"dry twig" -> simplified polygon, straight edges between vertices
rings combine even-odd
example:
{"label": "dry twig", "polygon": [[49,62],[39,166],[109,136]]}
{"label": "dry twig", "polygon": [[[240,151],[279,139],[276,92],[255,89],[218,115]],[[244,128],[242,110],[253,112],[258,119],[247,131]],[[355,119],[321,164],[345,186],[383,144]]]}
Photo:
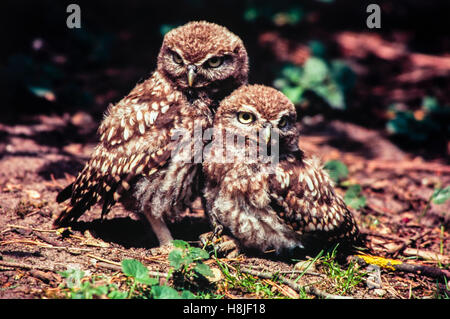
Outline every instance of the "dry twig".
{"label": "dry twig", "polygon": [[55,269],[48,267],[36,265],[32,265],[16,262],[12,262],[1,260],[0,261],[0,266],[8,267],[13,268],[20,268],[30,270],[35,270],[50,271],[55,272]]}
{"label": "dry twig", "polygon": [[[296,291],[301,291],[303,288],[306,293],[314,295],[321,298],[330,299],[354,299],[349,296],[343,296],[331,294],[320,290],[312,286],[302,286],[291,280],[284,277],[279,276],[280,281]],[[239,269],[245,273],[262,278],[267,279],[272,279],[275,274],[270,272],[260,272],[250,269],[244,268]]]}
{"label": "dry twig", "polygon": [[395,271],[399,271],[422,275],[433,278],[444,278],[450,279],[450,271],[429,266],[413,264],[405,263],[399,260],[367,255],[356,255],[351,258],[362,266],[366,266],[367,264],[371,264],[380,266],[381,268]]}

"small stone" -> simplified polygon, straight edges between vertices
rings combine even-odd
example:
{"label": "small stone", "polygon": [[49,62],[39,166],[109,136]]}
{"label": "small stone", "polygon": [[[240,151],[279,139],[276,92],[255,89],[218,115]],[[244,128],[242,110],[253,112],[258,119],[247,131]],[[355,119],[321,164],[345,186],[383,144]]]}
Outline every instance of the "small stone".
{"label": "small stone", "polygon": [[382,289],[374,289],[373,292],[373,294],[379,297],[383,297],[386,293],[386,290]]}
{"label": "small stone", "polygon": [[212,277],[209,276],[207,277],[209,281],[213,283],[218,282],[224,278],[222,272],[217,268],[211,268],[213,275]]}
{"label": "small stone", "polygon": [[316,270],[315,264],[311,262],[313,261],[311,260],[303,260],[305,261],[301,261],[297,262],[294,266],[294,269],[300,271],[304,271],[315,272]]}

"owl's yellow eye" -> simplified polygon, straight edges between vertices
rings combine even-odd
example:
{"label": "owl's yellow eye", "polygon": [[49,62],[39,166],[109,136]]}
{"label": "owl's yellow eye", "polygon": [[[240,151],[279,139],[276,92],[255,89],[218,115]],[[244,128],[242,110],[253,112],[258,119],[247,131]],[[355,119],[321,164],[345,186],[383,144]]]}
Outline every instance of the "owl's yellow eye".
{"label": "owl's yellow eye", "polygon": [[173,61],[177,64],[182,65],[183,63],[183,61],[180,55],[175,52],[174,51],[172,55],[173,57]]}
{"label": "owl's yellow eye", "polygon": [[239,112],[238,115],[238,121],[243,124],[249,124],[255,121],[256,118],[255,117],[252,113],[246,112]]}
{"label": "owl's yellow eye", "polygon": [[223,62],[223,58],[221,57],[216,56],[211,58],[207,61],[207,63],[208,67],[215,68],[219,67]]}
{"label": "owl's yellow eye", "polygon": [[278,125],[279,128],[283,128],[287,126],[288,122],[287,118],[286,117],[282,117],[279,122]]}

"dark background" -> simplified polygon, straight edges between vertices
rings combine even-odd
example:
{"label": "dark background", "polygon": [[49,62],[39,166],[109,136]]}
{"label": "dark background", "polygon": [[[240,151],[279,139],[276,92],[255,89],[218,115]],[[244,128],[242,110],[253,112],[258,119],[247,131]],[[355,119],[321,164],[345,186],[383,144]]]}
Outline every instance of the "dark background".
{"label": "dark background", "polygon": [[[450,47],[448,14],[450,7],[448,1],[272,1],[211,1],[201,0],[179,1],[128,1],[2,1],[0,16],[0,92],[2,99],[0,122],[7,124],[29,121],[37,114],[73,114],[81,110],[87,112],[98,124],[107,105],[119,101],[137,82],[146,78],[154,70],[156,58],[165,31],[192,20],[205,20],[224,25],[243,39],[250,57],[250,82],[272,85],[284,67],[301,68],[307,58],[315,54],[310,43],[319,43],[322,50],[319,55],[327,63],[339,59],[349,67],[355,80],[350,89],[345,91],[346,103],[344,110],[327,106],[327,101],[307,92],[295,103],[301,106],[300,116],[322,114],[327,118],[340,118],[382,131],[404,148],[448,159],[450,66],[441,64],[450,58]],[[337,40],[342,32],[350,32],[358,37],[374,34],[384,41],[388,53],[391,46],[400,46],[403,53],[400,57],[384,59],[382,46],[370,47],[370,38],[364,42],[369,48],[361,47],[349,53],[343,47],[344,42]],[[66,24],[66,6],[72,2],[81,6],[82,29],[67,29]],[[367,17],[366,6],[371,2],[380,4],[382,29],[368,29],[365,22]],[[431,65],[415,64],[414,53],[448,59],[432,61]],[[424,97],[431,97],[436,104],[432,110],[420,111],[424,103]],[[409,81],[399,80],[399,76],[417,71],[416,78]],[[394,130],[387,129],[390,120]]]}

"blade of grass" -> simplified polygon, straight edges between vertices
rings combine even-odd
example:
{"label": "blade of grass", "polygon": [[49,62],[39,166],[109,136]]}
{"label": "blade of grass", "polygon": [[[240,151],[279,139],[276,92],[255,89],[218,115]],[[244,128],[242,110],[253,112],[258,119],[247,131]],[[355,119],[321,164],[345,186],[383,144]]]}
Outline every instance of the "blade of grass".
{"label": "blade of grass", "polygon": [[317,256],[309,263],[308,264],[303,271],[294,281],[294,283],[298,283],[296,282],[301,279],[304,274],[306,273],[310,266],[316,262],[322,255],[324,251],[322,249]]}

